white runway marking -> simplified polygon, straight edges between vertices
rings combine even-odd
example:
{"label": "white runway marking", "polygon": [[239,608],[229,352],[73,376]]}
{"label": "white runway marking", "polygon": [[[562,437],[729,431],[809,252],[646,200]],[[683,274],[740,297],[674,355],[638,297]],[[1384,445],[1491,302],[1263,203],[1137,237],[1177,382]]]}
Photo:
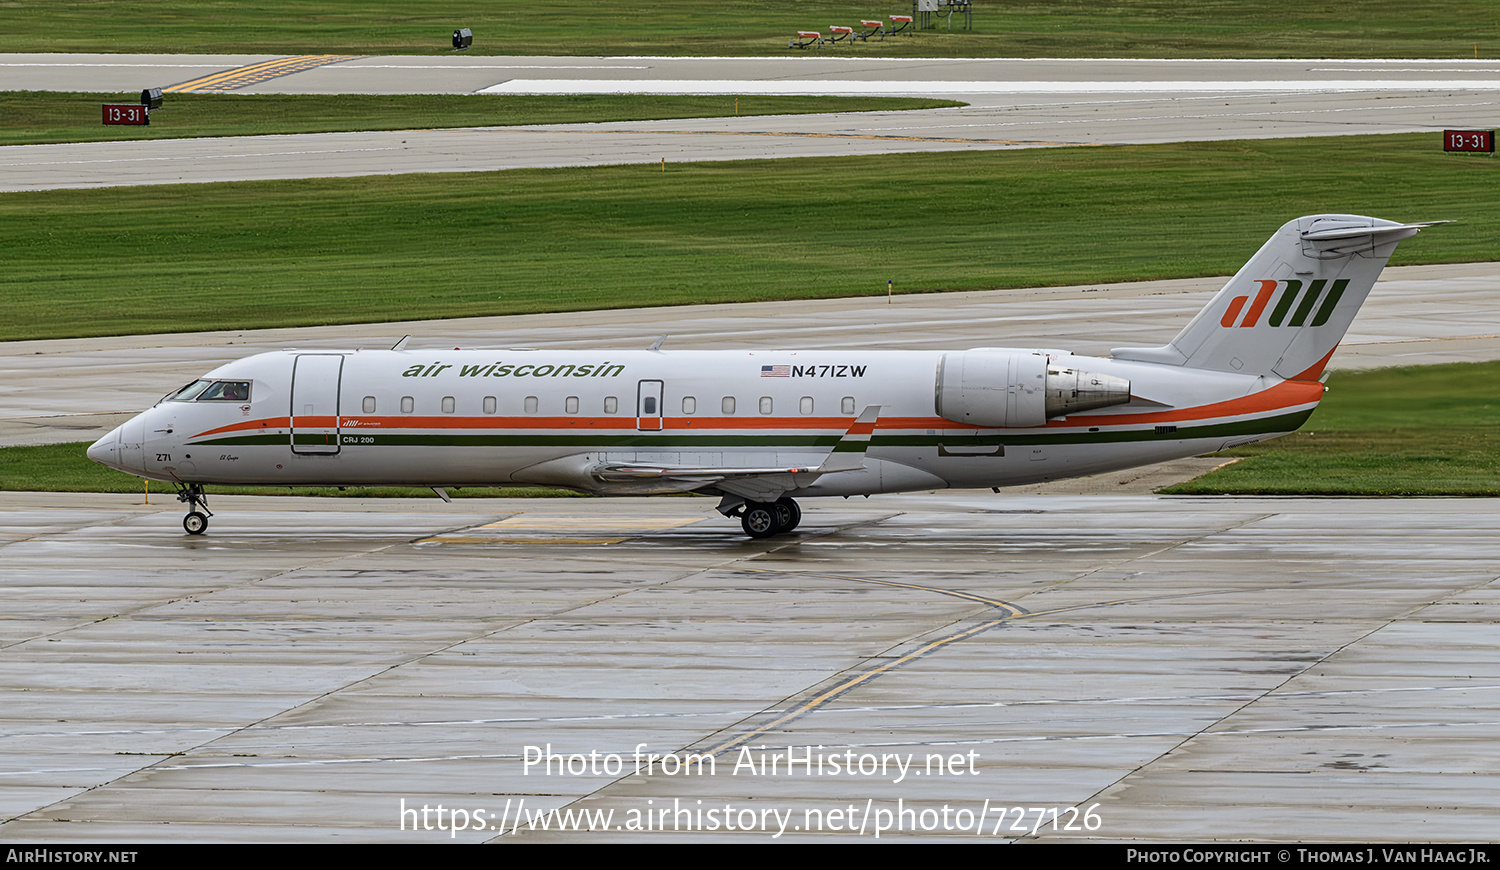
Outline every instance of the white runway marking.
{"label": "white runway marking", "polygon": [[[1429,73],[1447,72],[1460,73],[1471,73],[1476,71],[1470,68],[1413,67],[1399,68],[1372,68],[1350,67],[1311,67],[1308,72],[1337,72],[1341,73],[1360,72],[1378,72],[1387,73],[1396,72]],[[1492,72],[1500,73],[1500,65],[1495,65]]]}
{"label": "white runway marking", "polygon": [[[1275,110],[1250,110],[1239,112],[1199,113],[1174,113],[1172,117],[1182,119],[1234,119],[1250,117],[1278,117],[1307,116],[1320,117],[1355,112],[1386,112],[1403,109],[1413,110],[1438,109],[1448,111],[1456,107],[1466,108],[1491,107],[1496,105],[1496,101],[1479,101],[1470,103],[1448,104],[1419,104],[1367,106],[1360,107]],[[1078,124],[1122,123],[1161,120],[1160,115],[1135,115],[1069,119],[1049,119],[1002,121],[980,124],[961,124],[943,125],[943,129],[1011,127]],[[896,133],[912,130],[931,131],[933,126],[871,127],[862,128],[865,133]],[[1119,102],[1124,103],[1147,102],[1136,100],[1106,101],[1103,105]]]}
{"label": "white runway marking", "polygon": [[1500,79],[1423,80],[1371,79],[1260,81],[1042,81],[1018,82],[956,81],[761,81],[739,80],[663,80],[525,79],[501,83],[478,91],[485,94],[619,94],[623,93],[672,94],[844,95],[849,96],[1115,93],[1259,93],[1263,94],[1365,91],[1500,90]]}

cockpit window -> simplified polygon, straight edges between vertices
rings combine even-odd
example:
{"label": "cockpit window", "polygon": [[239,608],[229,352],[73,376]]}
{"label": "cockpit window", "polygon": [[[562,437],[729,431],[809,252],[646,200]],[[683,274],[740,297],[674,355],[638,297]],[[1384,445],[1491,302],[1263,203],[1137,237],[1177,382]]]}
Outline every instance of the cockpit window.
{"label": "cockpit window", "polygon": [[170,394],[165,399],[169,401],[191,401],[197,397],[201,392],[209,386],[212,382],[207,380],[197,380]]}
{"label": "cockpit window", "polygon": [[191,402],[196,401],[220,401],[241,402],[250,401],[250,381],[228,381],[198,380],[184,387],[168,397],[169,401]]}
{"label": "cockpit window", "polygon": [[242,381],[218,381],[213,383],[198,396],[194,401],[228,401],[241,402],[248,401],[250,396],[250,382]]}

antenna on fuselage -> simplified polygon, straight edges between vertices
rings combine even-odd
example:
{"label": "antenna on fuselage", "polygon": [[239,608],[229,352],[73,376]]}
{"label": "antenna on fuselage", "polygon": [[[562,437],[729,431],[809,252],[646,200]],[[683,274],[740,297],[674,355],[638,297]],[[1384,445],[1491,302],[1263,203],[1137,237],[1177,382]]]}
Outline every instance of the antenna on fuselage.
{"label": "antenna on fuselage", "polygon": [[659,337],[649,346],[648,351],[659,351],[665,341],[668,337],[668,334],[664,334]]}
{"label": "antenna on fuselage", "polygon": [[412,336],[408,334],[398,341],[390,350],[397,351],[402,350],[411,337]]}

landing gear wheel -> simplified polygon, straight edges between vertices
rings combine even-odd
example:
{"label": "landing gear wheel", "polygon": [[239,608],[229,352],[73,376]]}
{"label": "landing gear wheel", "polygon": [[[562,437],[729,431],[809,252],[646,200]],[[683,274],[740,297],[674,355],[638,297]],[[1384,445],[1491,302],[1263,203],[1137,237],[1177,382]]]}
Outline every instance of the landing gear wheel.
{"label": "landing gear wheel", "polygon": [[749,502],[744,507],[741,517],[742,527],[745,533],[752,538],[761,539],[772,537],[780,531],[779,512],[776,505],[757,502]]}
{"label": "landing gear wheel", "polygon": [[785,511],[785,520],[780,523],[778,533],[789,532],[797,528],[802,517],[802,513],[800,507],[795,500],[789,497],[783,497],[775,503],[779,516]]}
{"label": "landing gear wheel", "polygon": [[201,535],[206,529],[208,525],[208,519],[214,514],[208,509],[206,496],[200,484],[180,484],[177,494],[178,500],[188,505],[189,513],[183,518],[183,526],[186,532],[191,535]]}
{"label": "landing gear wheel", "polygon": [[795,500],[784,496],[773,503],[755,502],[746,502],[740,512],[742,527],[748,536],[759,539],[767,538],[793,530],[800,524],[801,511]]}

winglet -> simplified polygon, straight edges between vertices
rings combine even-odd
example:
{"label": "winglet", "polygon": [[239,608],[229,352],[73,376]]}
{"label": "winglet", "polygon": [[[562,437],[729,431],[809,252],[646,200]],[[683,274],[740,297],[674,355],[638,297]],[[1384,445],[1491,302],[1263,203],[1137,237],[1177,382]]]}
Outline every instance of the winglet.
{"label": "winglet", "polygon": [[820,473],[825,473],[859,469],[864,467],[864,458],[872,437],[882,405],[870,405],[863,410],[832,450],[824,462],[816,471]]}

